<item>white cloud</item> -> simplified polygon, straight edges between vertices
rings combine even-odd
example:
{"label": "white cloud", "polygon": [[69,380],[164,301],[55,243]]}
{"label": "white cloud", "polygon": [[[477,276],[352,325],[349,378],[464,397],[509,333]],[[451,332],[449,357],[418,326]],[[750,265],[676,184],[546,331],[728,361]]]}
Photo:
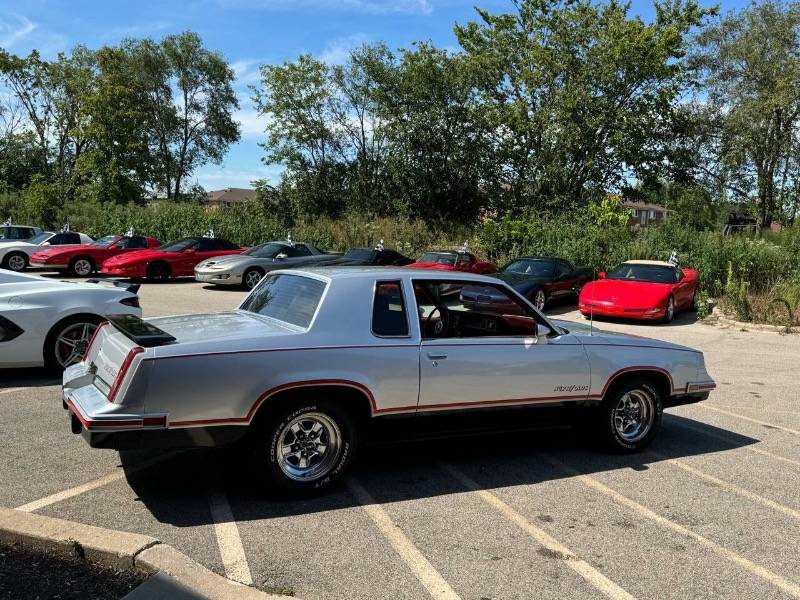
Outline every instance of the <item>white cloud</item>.
{"label": "white cloud", "polygon": [[234,119],[241,125],[241,132],[243,137],[261,136],[265,136],[265,132],[267,124],[267,118],[261,115],[251,105],[238,110],[234,115]]}
{"label": "white cloud", "polygon": [[251,187],[253,181],[260,179],[265,179],[273,184],[277,183],[283,170],[282,165],[269,165],[259,169],[253,170],[232,168],[230,169],[224,167],[200,172],[196,173],[195,182],[200,184],[208,191],[230,187],[237,187],[244,188]]}
{"label": "white cloud", "polygon": [[223,6],[239,8],[258,8],[276,10],[316,10],[356,12],[370,14],[394,14],[429,15],[433,12],[433,8],[429,0],[218,0]]}
{"label": "white cloud", "polygon": [[248,90],[249,85],[257,85],[260,81],[260,65],[266,61],[254,59],[241,59],[234,62],[230,65],[234,72],[236,80],[234,85],[239,89]]}
{"label": "white cloud", "polygon": [[329,64],[342,64],[346,62],[352,50],[368,42],[367,34],[357,33],[345,37],[337,38],[328,43],[328,44],[318,56],[319,59]]}
{"label": "white cloud", "polygon": [[32,22],[26,17],[18,15],[9,15],[10,20],[6,21],[0,21],[0,47],[7,48],[12,48],[19,42],[24,39],[36,29],[37,25]]}

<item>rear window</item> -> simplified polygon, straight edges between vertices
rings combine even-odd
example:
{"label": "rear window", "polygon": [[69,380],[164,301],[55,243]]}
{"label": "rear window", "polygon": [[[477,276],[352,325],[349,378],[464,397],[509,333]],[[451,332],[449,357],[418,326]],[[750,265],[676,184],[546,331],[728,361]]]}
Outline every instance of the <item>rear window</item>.
{"label": "rear window", "polygon": [[323,281],[303,276],[288,274],[267,275],[262,281],[245,300],[241,307],[244,310],[273,318],[299,327],[306,328],[310,325],[326,286]]}

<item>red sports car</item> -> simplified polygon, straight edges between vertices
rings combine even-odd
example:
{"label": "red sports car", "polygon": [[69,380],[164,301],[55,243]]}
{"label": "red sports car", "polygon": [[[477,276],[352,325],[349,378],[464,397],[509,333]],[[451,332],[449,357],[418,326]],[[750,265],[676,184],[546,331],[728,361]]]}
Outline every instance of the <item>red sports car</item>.
{"label": "red sports car", "polygon": [[668,262],[654,261],[626,261],[607,273],[598,273],[599,279],[585,284],[579,295],[579,310],[587,318],[592,315],[642,320],[670,322],[677,311],[695,308],[699,287],[699,272],[693,269],[682,269]]}
{"label": "red sports car", "polygon": [[96,240],[92,244],[63,247],[52,247],[35,253],[31,256],[30,263],[32,267],[51,269],[68,272],[76,276],[85,277],[98,270],[105,260],[121,254],[158,246],[162,243],[152,237],[136,235],[109,235]]}
{"label": "red sports car", "polygon": [[481,261],[477,259],[475,255],[465,251],[430,251],[425,253],[416,262],[406,265],[410,268],[455,271],[461,271],[479,274],[487,274],[497,272],[497,268],[495,264],[487,261]]}
{"label": "red sports car", "polygon": [[165,280],[173,277],[194,276],[194,269],[197,264],[209,258],[224,255],[239,254],[246,249],[221,238],[211,237],[189,237],[174,241],[156,248],[129,253],[111,258],[104,262],[101,269],[103,274],[136,278],[146,278],[150,280]]}

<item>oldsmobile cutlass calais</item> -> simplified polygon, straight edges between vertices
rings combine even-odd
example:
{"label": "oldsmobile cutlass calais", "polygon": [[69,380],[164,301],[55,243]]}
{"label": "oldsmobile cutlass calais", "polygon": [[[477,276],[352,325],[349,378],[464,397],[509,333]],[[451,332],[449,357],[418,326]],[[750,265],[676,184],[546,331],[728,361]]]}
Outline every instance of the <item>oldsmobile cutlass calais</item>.
{"label": "oldsmobile cutlass calais", "polygon": [[211,446],[240,442],[252,449],[265,479],[290,492],[319,491],[333,484],[350,464],[362,433],[371,423],[390,416],[496,408],[565,405],[587,406],[596,435],[615,451],[641,450],[656,435],[664,407],[706,399],[715,385],[706,370],[701,352],[662,341],[591,331],[588,327],[548,320],[519,294],[498,279],[470,274],[391,268],[352,267],[280,271],[267,274],[234,312],[157,318],[145,321],[130,316],[114,317],[97,331],[82,362],[65,370],[62,393],[74,433],[81,433],[91,446],[105,448]]}

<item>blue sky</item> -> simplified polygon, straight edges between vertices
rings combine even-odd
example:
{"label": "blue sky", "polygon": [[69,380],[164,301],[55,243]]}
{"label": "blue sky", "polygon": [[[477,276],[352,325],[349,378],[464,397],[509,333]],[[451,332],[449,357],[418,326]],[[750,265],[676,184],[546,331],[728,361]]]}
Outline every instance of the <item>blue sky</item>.
{"label": "blue sky", "polygon": [[[131,0],[92,1],[0,0],[0,46],[18,54],[25,54],[35,47],[47,58],[81,43],[93,48],[117,42],[126,37],[159,37],[191,29],[200,34],[207,47],[222,52],[237,72],[237,89],[242,106],[236,117],[242,123],[242,140],[232,148],[221,165],[207,165],[196,173],[196,181],[209,190],[232,186],[246,188],[253,179],[266,178],[276,183],[281,167],[262,164],[263,151],[258,144],[263,138],[264,120],[257,115],[250,104],[248,86],[258,82],[258,64],[280,63],[307,52],[331,62],[341,62],[351,47],[367,42],[384,41],[392,48],[406,47],[416,40],[427,39],[442,47],[456,47],[453,25],[473,19],[475,4],[494,12],[507,11],[511,6],[510,0]],[[650,0],[632,0],[632,12],[648,19],[654,14]],[[729,0],[720,4],[723,11],[744,6],[748,0]],[[701,0],[706,6],[714,3]]]}

